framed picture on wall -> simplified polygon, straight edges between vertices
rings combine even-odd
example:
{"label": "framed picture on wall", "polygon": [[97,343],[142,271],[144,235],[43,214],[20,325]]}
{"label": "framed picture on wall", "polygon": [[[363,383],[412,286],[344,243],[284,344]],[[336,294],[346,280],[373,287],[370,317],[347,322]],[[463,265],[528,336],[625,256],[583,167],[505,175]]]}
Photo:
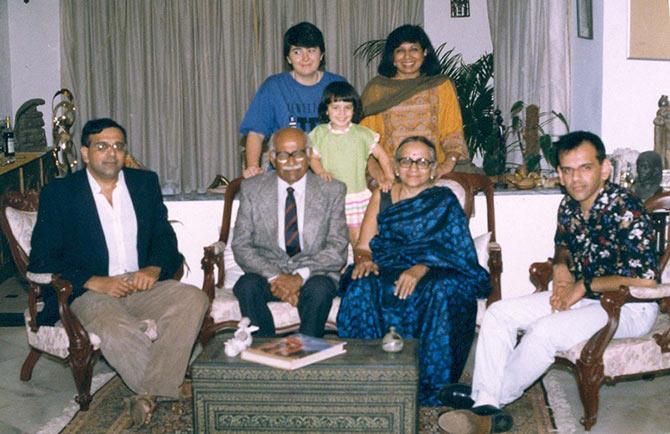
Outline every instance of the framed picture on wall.
{"label": "framed picture on wall", "polygon": [[577,8],[577,34],[579,38],[589,39],[593,39],[593,23],[592,4],[592,0],[576,0]]}
{"label": "framed picture on wall", "polygon": [[670,0],[629,0],[629,35],[628,58],[633,59],[670,60],[670,18]]}

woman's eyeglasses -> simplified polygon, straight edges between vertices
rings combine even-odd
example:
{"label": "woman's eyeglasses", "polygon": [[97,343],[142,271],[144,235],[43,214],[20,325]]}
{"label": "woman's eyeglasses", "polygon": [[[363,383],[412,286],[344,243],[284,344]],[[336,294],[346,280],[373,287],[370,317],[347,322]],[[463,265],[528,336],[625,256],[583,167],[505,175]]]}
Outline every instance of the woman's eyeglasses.
{"label": "woman's eyeglasses", "polygon": [[425,158],[414,159],[407,157],[403,157],[396,160],[399,166],[404,169],[409,169],[414,164],[416,164],[417,168],[422,170],[426,170],[430,168],[434,164],[434,160],[425,159]]}

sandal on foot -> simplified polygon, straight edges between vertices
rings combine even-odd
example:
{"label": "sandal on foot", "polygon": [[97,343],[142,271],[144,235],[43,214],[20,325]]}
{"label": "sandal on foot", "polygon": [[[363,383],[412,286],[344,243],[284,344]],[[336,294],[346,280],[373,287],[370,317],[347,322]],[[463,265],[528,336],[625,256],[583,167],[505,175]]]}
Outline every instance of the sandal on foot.
{"label": "sandal on foot", "polygon": [[191,400],[193,396],[192,385],[192,380],[188,379],[185,379],[183,383],[179,386],[179,399],[184,400]]}
{"label": "sandal on foot", "polygon": [[152,396],[146,395],[136,395],[127,399],[128,412],[133,426],[138,427],[144,426],[149,424],[156,408],[155,400]]}
{"label": "sandal on foot", "polygon": [[455,410],[443,412],[438,418],[438,426],[443,432],[451,434],[482,434],[506,432],[513,428],[513,420],[511,415],[507,411],[491,406],[487,405],[485,406],[475,407],[471,410]]}

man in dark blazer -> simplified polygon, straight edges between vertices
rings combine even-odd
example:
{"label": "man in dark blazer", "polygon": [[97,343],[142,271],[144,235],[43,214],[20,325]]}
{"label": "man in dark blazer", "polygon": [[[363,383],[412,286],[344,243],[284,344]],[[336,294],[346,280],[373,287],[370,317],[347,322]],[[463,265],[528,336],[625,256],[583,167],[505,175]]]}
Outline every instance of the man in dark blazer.
{"label": "man in dark blazer", "polygon": [[344,207],[345,185],[338,181],[327,182],[308,171],[308,162],[311,150],[306,136],[300,129],[286,128],[275,133],[270,140],[270,159],[277,171],[246,179],[241,183],[240,204],[235,225],[232,247],[235,260],[245,272],[232,289],[239,302],[242,315],[250,318],[252,324],[259,326],[258,336],[270,336],[275,334],[274,322],[266,302],[282,300],[298,307],[301,321],[300,333],[321,337],[336,290],[339,273],[346,262],[348,239]]}
{"label": "man in dark blazer", "polygon": [[[182,386],[189,358],[208,304],[207,297],[198,288],[171,279],[182,265],[183,258],[177,249],[176,235],[167,219],[167,211],[163,203],[157,175],[149,171],[124,168],[126,149],[126,131],[110,118],[90,120],[83,128],[81,154],[87,168],[49,184],[41,192],[37,221],[32,237],[29,271],[37,273],[58,273],[73,284],[71,308],[87,330],[101,337],[101,353],[137,396],[131,401],[131,413],[135,422],[141,424],[150,418],[155,396],[177,398],[186,392]],[[38,317],[38,323],[53,324],[58,318],[56,300],[51,290],[45,296],[45,308]],[[147,325],[156,325],[157,336],[146,333]]]}

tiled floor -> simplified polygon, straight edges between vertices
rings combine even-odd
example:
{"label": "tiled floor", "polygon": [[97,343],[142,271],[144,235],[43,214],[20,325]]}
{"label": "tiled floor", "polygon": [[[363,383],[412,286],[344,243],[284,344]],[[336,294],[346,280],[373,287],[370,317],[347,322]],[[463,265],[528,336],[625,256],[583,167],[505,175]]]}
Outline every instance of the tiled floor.
{"label": "tiled floor", "polygon": [[[34,370],[32,379],[28,382],[19,381],[20,367],[29,351],[24,327],[0,327],[0,434],[11,433],[34,433],[52,419],[60,415],[76,394],[76,388],[69,366],[55,358],[44,356],[39,360]],[[0,313],[19,312],[27,306],[27,297],[25,292],[15,279],[11,279],[0,285]],[[112,370],[100,359],[95,367],[95,373],[108,372]],[[7,295],[17,295],[8,298]]]}
{"label": "tiled floor", "polygon": [[[20,367],[29,351],[24,327],[0,327],[0,434],[13,433],[34,433],[54,418],[60,416],[77,393],[69,367],[53,358],[44,357],[37,363],[31,382],[21,382],[19,378]],[[613,387],[603,386],[601,390],[601,400],[598,423],[591,432],[612,434],[621,433],[670,433],[670,374],[651,381],[632,381],[620,383]],[[577,389],[570,373],[558,370],[551,371],[560,383],[575,424],[582,412]],[[26,305],[25,295],[14,280],[0,285],[0,312],[12,311],[10,306],[21,308]],[[112,371],[102,359],[95,366],[95,374]],[[5,294],[18,294],[7,302]]]}

